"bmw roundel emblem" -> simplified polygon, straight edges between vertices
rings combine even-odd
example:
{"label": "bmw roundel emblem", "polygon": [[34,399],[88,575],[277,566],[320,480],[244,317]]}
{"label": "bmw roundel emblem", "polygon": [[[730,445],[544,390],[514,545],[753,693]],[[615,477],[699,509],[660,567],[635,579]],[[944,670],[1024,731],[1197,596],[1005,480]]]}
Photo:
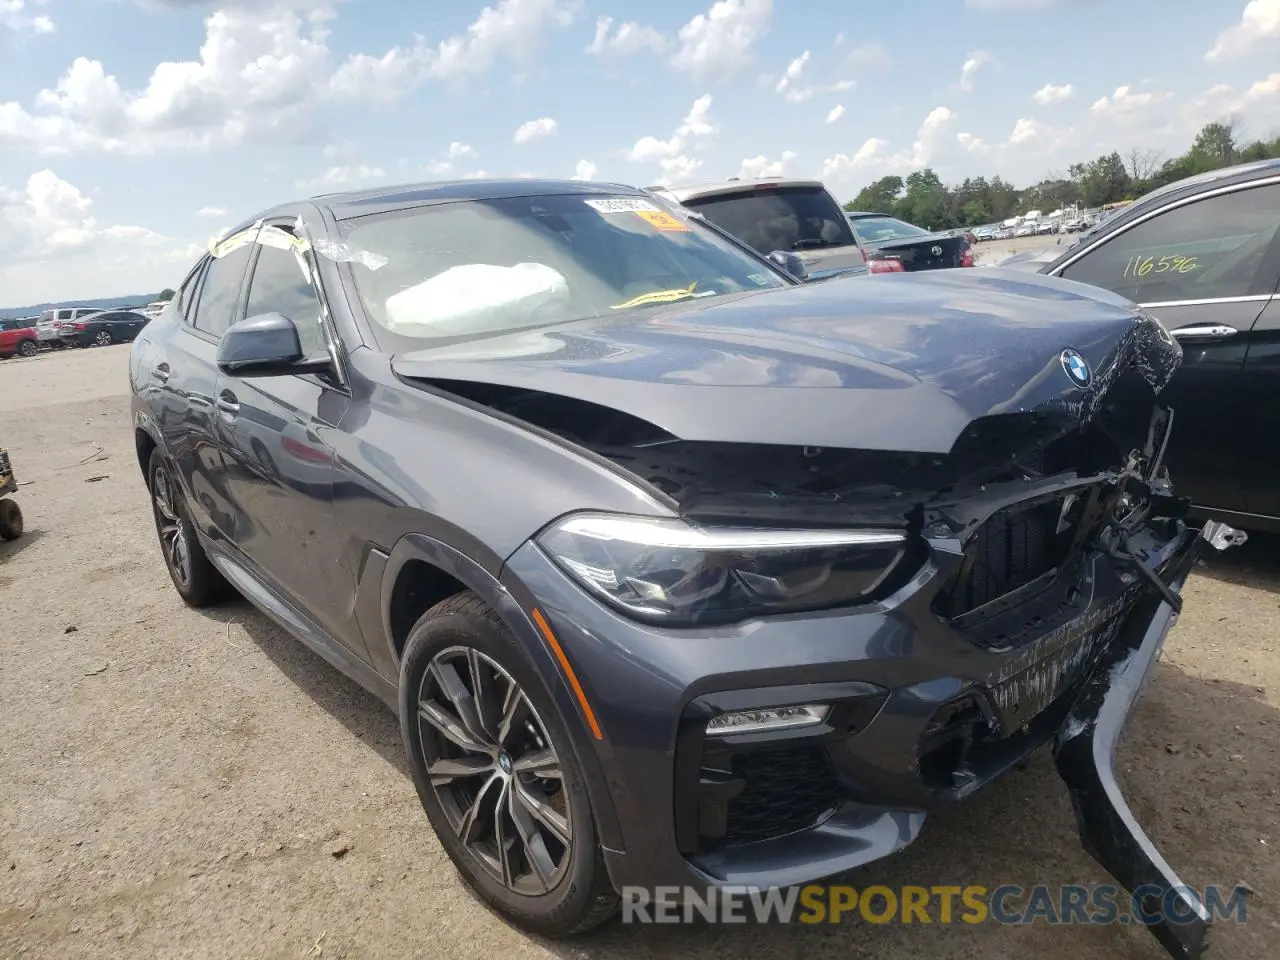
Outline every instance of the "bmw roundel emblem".
{"label": "bmw roundel emblem", "polygon": [[1060,359],[1064,371],[1073,384],[1082,388],[1090,385],[1092,378],[1092,374],[1088,363],[1078,351],[1070,348],[1062,351]]}

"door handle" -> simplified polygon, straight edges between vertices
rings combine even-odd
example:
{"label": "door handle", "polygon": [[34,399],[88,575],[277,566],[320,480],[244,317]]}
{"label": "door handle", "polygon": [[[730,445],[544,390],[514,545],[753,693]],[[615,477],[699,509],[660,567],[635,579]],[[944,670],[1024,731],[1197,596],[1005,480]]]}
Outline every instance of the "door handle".
{"label": "door handle", "polygon": [[162,362],[153,366],[151,370],[151,376],[162,383],[166,383],[170,376],[170,369],[168,363]]}
{"label": "door handle", "polygon": [[1197,324],[1175,329],[1170,332],[1173,337],[1180,340],[1197,340],[1222,339],[1237,335],[1239,331],[1235,328],[1225,324]]}
{"label": "door handle", "polygon": [[218,396],[216,402],[216,406],[226,419],[233,420],[238,414],[240,409],[240,405],[235,395],[230,391],[224,390]]}

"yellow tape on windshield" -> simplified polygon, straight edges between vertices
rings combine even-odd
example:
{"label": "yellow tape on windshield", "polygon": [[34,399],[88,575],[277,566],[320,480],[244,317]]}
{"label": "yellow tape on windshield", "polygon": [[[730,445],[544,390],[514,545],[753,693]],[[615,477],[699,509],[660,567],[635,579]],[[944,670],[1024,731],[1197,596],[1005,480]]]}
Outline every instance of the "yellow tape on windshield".
{"label": "yellow tape on windshield", "polygon": [[611,309],[624,309],[648,305],[673,302],[695,296],[696,281],[685,288],[677,288],[654,292],[642,295],[620,304],[613,305]]}

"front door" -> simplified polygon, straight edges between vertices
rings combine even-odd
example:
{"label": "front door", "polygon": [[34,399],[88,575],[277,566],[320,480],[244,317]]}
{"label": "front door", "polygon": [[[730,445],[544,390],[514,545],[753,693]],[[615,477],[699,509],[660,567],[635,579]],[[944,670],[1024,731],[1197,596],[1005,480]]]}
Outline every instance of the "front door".
{"label": "front door", "polygon": [[1249,451],[1256,465],[1246,479],[1244,494],[1247,512],[1271,518],[1280,518],[1280,394],[1280,293],[1271,299],[1255,325],[1244,370],[1243,389],[1246,411],[1242,420],[1233,430],[1237,443]]}
{"label": "front door", "polygon": [[[332,635],[364,657],[364,644],[349,614],[351,585],[338,563],[339,547],[333,513],[335,466],[330,437],[347,409],[349,397],[337,383],[318,376],[239,377],[223,373],[218,380],[216,399],[221,435],[228,463],[227,488],[236,516],[233,540],[239,549],[286,596],[309,613]],[[257,244],[250,278],[245,317],[277,312],[296,322],[306,354],[328,352],[327,339],[322,326],[320,303],[297,253],[266,243]]]}
{"label": "front door", "polygon": [[162,399],[158,405],[160,426],[192,514],[192,522],[208,536],[222,536],[229,529],[231,518],[225,487],[224,460],[214,417],[217,374],[216,357],[218,342],[238,310],[250,248],[242,245],[221,258],[208,257],[203,268],[194,272],[180,294],[177,309],[183,314],[173,329],[164,359],[143,374]]}
{"label": "front door", "polygon": [[1254,446],[1241,443],[1237,426],[1249,417],[1250,407],[1241,383],[1252,332],[1276,285],[1272,268],[1280,232],[1280,185],[1244,185],[1227,192],[1207,195],[1173,206],[1112,236],[1059,271],[1066,278],[1104,287],[1138,302],[1165,325],[1183,346],[1184,361],[1162,399],[1174,410],[1175,419],[1167,459],[1175,490],[1203,507],[1239,512],[1246,509],[1245,488],[1256,482],[1258,463]]}

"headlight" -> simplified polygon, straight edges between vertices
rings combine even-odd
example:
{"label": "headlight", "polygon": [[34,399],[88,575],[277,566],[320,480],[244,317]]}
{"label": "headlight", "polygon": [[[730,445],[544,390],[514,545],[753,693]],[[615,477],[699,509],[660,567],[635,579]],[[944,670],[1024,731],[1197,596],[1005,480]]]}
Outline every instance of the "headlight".
{"label": "headlight", "polygon": [[580,585],[632,616],[673,624],[723,622],[766,613],[778,613],[846,604],[866,598],[890,574],[905,552],[906,537],[901,531],[694,527],[683,520],[580,513],[565,518],[539,536],[539,543]]}

